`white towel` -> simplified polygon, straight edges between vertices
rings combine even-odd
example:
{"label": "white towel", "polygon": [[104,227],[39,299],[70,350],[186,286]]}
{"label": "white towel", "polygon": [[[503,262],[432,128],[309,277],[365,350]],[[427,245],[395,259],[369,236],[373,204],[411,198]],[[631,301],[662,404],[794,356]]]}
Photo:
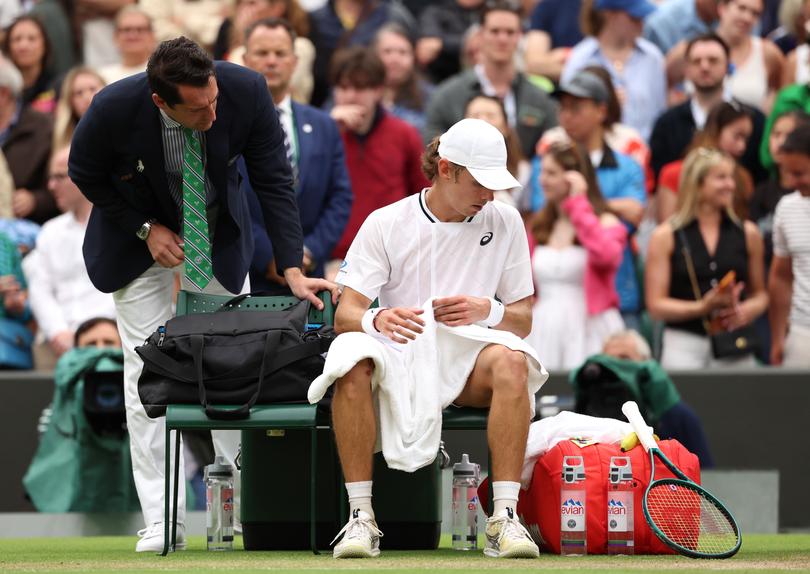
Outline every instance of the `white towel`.
{"label": "white towel", "polygon": [[626,422],[610,418],[600,418],[564,411],[554,416],[533,423],[530,427],[521,480],[522,488],[527,489],[530,484],[537,459],[560,442],[574,438],[586,443],[597,443],[610,444],[619,442],[625,436],[633,432],[632,426]]}
{"label": "white towel", "polygon": [[375,366],[372,383],[378,417],[378,444],[390,468],[411,472],[431,463],[437,455],[441,434],[442,411],[461,393],[481,351],[490,344],[499,344],[526,354],[529,366],[528,389],[532,414],[534,410],[534,395],[549,377],[532,348],[513,333],[477,326],[449,327],[434,321],[432,299],[423,304],[424,331],[415,340],[403,345],[388,341],[383,342],[364,333],[342,333],[331,345],[322,374],[310,386],[308,396],[310,403],[318,402],[333,383],[363,359],[371,359]]}

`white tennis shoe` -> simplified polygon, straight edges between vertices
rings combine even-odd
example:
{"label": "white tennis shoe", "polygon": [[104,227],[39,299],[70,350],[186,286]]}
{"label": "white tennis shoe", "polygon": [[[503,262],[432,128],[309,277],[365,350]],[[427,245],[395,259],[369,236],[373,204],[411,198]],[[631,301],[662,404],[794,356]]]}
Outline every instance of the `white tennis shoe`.
{"label": "white tennis shoe", "polygon": [[489,517],[486,522],[486,545],[483,553],[488,557],[503,558],[537,558],[540,551],[527,531],[517,518],[515,518],[513,509],[507,508],[505,512]]}
{"label": "white tennis shoe", "polygon": [[[156,522],[141,530],[137,533],[140,539],[136,545],[136,552],[162,552],[164,547],[164,522]],[[176,537],[176,550],[186,550],[185,528],[184,525],[178,523]],[[169,536],[171,536],[171,527],[170,525]]]}
{"label": "white tennis shoe", "polygon": [[337,535],[332,542],[333,545],[340,538],[333,551],[333,557],[337,559],[348,558],[369,558],[378,556],[380,552],[379,547],[379,542],[383,534],[379,529],[374,519],[366,512],[356,509],[349,521]]}

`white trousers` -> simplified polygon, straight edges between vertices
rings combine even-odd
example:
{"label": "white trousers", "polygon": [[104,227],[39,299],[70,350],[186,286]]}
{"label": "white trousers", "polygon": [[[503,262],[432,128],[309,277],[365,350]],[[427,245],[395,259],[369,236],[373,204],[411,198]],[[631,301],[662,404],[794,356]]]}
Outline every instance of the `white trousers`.
{"label": "white trousers", "polygon": [[802,326],[792,325],[786,338],[784,347],[783,366],[791,368],[810,369],[810,329]]}
{"label": "white trousers", "polygon": [[[146,526],[163,520],[164,513],[165,417],[153,419],[147,416],[138,394],[137,383],[143,367],[143,362],[134,350],[138,346],[173,315],[173,298],[176,272],[182,273],[182,267],[171,269],[162,267],[156,263],[135,280],[113,294],[117,315],[118,327],[123,346],[124,360],[125,402],[134,480]],[[240,437],[239,431],[211,431],[215,452],[225,456],[232,465],[238,449]],[[185,484],[181,458],[178,523],[184,523],[185,513]],[[210,294],[231,295],[215,278],[203,291]],[[242,293],[249,291],[249,282],[246,278]]]}
{"label": "white trousers", "polygon": [[753,354],[738,358],[731,358],[715,359],[712,353],[710,341],[708,337],[677,329],[665,328],[663,334],[661,365],[667,371],[682,370],[696,370],[708,368],[755,368],[757,364]]}

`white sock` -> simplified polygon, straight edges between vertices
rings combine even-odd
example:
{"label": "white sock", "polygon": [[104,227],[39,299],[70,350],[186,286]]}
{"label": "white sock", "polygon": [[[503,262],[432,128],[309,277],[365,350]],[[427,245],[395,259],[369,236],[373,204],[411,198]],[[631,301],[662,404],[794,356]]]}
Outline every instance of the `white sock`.
{"label": "white sock", "polygon": [[364,481],[362,482],[354,482],[345,484],[348,493],[350,516],[354,515],[355,510],[361,510],[367,513],[373,518],[375,517],[371,502],[372,498],[372,487],[373,481]]}
{"label": "white sock", "polygon": [[493,501],[493,516],[500,514],[506,513],[507,508],[513,509],[513,516],[516,516],[516,510],[520,488],[520,482],[502,481],[492,481]]}

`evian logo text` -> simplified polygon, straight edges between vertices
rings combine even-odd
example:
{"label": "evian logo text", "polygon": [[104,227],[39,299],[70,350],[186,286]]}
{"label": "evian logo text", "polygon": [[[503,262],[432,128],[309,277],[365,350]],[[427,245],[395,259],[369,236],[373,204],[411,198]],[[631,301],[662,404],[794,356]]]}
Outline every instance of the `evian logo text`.
{"label": "evian logo text", "polygon": [[627,515],[627,509],[621,501],[610,499],[608,505],[608,515]]}
{"label": "evian logo text", "polygon": [[574,501],[573,499],[569,499],[561,505],[561,513],[564,515],[580,515],[584,514],[584,507],[580,501]]}

